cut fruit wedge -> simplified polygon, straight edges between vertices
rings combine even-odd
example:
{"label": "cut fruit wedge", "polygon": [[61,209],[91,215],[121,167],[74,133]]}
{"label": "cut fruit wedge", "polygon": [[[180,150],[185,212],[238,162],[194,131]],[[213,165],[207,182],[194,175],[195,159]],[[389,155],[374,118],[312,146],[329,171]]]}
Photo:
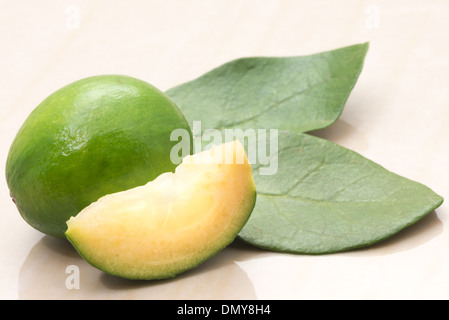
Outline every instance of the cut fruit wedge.
{"label": "cut fruit wedge", "polygon": [[65,234],[68,239],[87,262],[107,273],[129,279],[161,279],[173,277],[197,266],[220,251],[231,243],[246,223],[255,205],[256,193],[251,168],[242,145],[237,141],[232,141],[194,155],[185,157],[174,173],[165,173],[143,186],[104,196],[67,221],[68,228]]}

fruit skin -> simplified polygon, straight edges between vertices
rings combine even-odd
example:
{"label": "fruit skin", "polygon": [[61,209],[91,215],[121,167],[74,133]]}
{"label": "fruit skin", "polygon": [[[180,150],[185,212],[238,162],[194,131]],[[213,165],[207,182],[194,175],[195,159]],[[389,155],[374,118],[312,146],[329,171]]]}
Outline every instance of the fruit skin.
{"label": "fruit skin", "polygon": [[118,193],[104,196],[67,221],[68,227],[66,237],[82,257],[93,266],[109,274],[127,279],[150,280],[172,278],[179,274],[196,267],[219,252],[232,242],[248,220],[256,202],[256,189],[250,165],[245,155],[243,163],[235,161],[238,157],[234,158],[234,164],[213,164],[206,155],[203,162],[197,161],[203,154],[212,155],[215,150],[234,150],[234,154],[244,155],[243,145],[234,142],[215,147],[209,151],[186,157],[173,174],[167,172],[145,185]]}
{"label": "fruit skin", "polygon": [[52,94],[33,110],[20,129],[11,145],[6,164],[6,177],[11,196],[23,218],[33,227],[46,234],[63,238],[67,227],[66,221],[103,195],[124,190],[145,184],[163,172],[174,171],[176,165],[170,161],[170,150],[178,142],[170,140],[170,135],[173,130],[180,128],[185,129],[192,137],[189,125],[178,107],[163,93],[146,82],[131,77],[120,75],[102,75],[83,79],[65,86]]}

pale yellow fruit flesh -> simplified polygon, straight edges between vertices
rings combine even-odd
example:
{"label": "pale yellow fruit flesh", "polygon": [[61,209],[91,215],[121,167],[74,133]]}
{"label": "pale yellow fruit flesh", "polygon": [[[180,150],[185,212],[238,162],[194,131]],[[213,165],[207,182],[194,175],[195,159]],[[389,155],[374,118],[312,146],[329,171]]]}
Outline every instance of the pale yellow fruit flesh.
{"label": "pale yellow fruit flesh", "polygon": [[83,210],[67,222],[66,236],[84,258],[94,266],[108,273],[131,279],[159,279],[172,277],[198,265],[231,243],[246,223],[255,204],[256,194],[251,168],[242,145],[237,140],[213,148],[195,155],[185,157],[174,173],[165,173],[146,185],[103,197]]}

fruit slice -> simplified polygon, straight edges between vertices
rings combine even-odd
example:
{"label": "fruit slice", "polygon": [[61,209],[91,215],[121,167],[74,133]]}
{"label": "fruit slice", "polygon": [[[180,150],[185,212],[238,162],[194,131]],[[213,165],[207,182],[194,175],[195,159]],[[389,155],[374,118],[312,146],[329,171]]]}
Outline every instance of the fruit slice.
{"label": "fruit slice", "polygon": [[256,197],[255,186],[250,166],[241,142],[233,141],[194,155],[185,157],[174,173],[169,172],[165,173],[143,186],[104,196],[67,221],[66,236],[82,256],[91,264],[99,269],[111,274],[130,279],[158,279],[169,278],[197,266],[231,243],[243,227],[250,215],[255,204]]}

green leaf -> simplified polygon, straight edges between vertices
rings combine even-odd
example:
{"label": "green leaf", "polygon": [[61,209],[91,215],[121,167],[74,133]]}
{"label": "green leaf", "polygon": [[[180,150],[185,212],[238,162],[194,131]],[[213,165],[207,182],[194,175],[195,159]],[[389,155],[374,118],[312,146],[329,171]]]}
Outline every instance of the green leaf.
{"label": "green leaf", "polygon": [[360,74],[369,43],[365,43],[307,56],[287,57],[259,57],[238,59],[225,64],[207,73],[195,80],[180,85],[167,91],[168,95],[176,102],[190,123],[195,120],[201,120],[203,128],[241,128],[273,128],[295,132],[304,132],[324,128],[336,121],[342,112],[344,105]]}
{"label": "green leaf", "polygon": [[[260,174],[265,164],[252,162],[257,192],[257,202],[251,217],[238,237],[253,245],[275,251],[314,254],[330,253],[367,246],[387,238],[417,221],[442,204],[443,199],[425,186],[394,174],[356,153],[327,141],[302,133],[327,127],[337,120],[360,74],[369,43],[364,43],[313,55],[301,57],[269,58],[262,57],[238,59],[215,69],[197,79],[171,89],[167,93],[178,105],[190,123],[201,120],[201,130],[193,129],[195,136],[209,129],[220,129],[219,137],[228,129],[280,129],[278,140],[267,140],[277,144],[267,147],[274,162],[277,158],[277,173],[269,175]],[[204,146],[206,140],[203,135],[197,142]],[[271,153],[278,147],[280,152]]]}
{"label": "green leaf", "polygon": [[251,217],[239,236],[244,241],[258,247],[276,251],[297,253],[320,254],[336,252],[371,245],[392,235],[417,221],[442,204],[443,199],[427,187],[392,173],[375,163],[354,152],[330,142],[310,135],[298,133],[279,132],[278,172],[274,175],[259,175],[259,165],[253,166],[256,186],[258,192],[256,205]]}

